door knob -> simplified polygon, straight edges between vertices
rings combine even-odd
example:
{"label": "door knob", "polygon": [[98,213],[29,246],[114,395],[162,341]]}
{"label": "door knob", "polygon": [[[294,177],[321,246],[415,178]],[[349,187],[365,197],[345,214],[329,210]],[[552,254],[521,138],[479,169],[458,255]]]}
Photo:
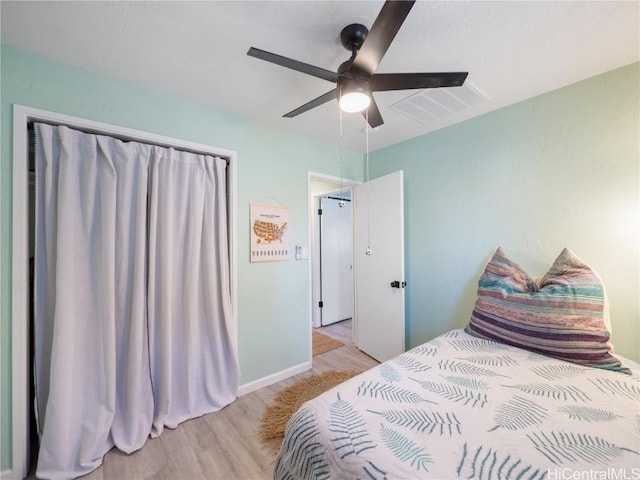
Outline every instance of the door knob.
{"label": "door knob", "polygon": [[405,288],[406,284],[406,282],[405,281],[401,282],[397,281],[392,281],[390,285],[393,288]]}

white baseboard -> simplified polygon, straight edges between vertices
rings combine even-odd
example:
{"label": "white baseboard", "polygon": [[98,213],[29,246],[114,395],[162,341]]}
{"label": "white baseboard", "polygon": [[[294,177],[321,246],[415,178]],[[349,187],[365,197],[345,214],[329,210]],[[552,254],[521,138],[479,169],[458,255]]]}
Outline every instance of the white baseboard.
{"label": "white baseboard", "polygon": [[242,396],[257,390],[268,386],[290,377],[304,372],[312,368],[312,362],[308,361],[281,371],[275,373],[257,380],[244,384],[239,387],[238,396]]}

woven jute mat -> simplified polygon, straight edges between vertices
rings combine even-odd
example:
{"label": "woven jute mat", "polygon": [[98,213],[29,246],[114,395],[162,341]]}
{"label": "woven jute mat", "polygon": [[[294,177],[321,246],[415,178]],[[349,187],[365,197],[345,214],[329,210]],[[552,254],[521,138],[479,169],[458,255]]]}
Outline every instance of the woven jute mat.
{"label": "woven jute mat", "polygon": [[294,384],[278,393],[265,411],[262,421],[260,436],[264,445],[275,454],[279,449],[283,439],[286,426],[290,418],[303,403],[314,398],[337,385],[356,375],[361,372],[353,370],[344,371],[330,370],[298,381]]}
{"label": "woven jute mat", "polygon": [[312,356],[316,356],[327,352],[337,348],[342,347],[344,343],[329,336],[320,332],[313,328],[312,333]]}

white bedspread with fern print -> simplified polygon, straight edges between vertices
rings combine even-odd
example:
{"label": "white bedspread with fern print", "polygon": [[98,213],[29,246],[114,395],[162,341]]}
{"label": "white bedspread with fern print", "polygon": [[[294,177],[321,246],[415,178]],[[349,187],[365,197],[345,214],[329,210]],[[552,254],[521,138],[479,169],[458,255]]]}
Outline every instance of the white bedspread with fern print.
{"label": "white bedspread with fern print", "polygon": [[473,337],[460,330],[454,330],[355,377],[303,405],[291,418],[275,465],[274,478],[286,480],[317,479],[553,479],[576,478],[640,479],[640,370],[635,364],[630,375],[576,365],[498,343]]}

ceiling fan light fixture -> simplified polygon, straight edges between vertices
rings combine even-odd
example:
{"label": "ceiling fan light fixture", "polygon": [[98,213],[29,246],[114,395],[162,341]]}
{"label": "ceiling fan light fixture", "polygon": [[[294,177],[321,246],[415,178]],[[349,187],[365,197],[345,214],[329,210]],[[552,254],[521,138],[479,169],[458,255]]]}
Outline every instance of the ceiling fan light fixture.
{"label": "ceiling fan light fixture", "polygon": [[363,92],[351,92],[341,96],[340,103],[340,108],[344,111],[349,113],[360,112],[364,110],[369,106],[370,102],[370,96]]}
{"label": "ceiling fan light fixture", "polygon": [[359,112],[363,111],[370,105],[371,99],[366,82],[359,82],[353,81],[345,84],[341,89],[341,94],[339,100],[339,105],[342,111],[350,113]]}
{"label": "ceiling fan light fixture", "polygon": [[383,124],[382,114],[371,92],[377,92],[462,86],[469,72],[403,73],[376,73],[379,64],[417,0],[386,0],[369,30],[364,25],[356,23],[350,24],[343,28],[340,34],[340,42],[352,54],[349,59],[340,64],[336,73],[332,71],[273,53],[252,47],[246,52],[250,56],[336,84],[336,88],[283,115],[287,118],[292,118],[337,98],[341,112],[363,112],[370,127],[375,128]]}

